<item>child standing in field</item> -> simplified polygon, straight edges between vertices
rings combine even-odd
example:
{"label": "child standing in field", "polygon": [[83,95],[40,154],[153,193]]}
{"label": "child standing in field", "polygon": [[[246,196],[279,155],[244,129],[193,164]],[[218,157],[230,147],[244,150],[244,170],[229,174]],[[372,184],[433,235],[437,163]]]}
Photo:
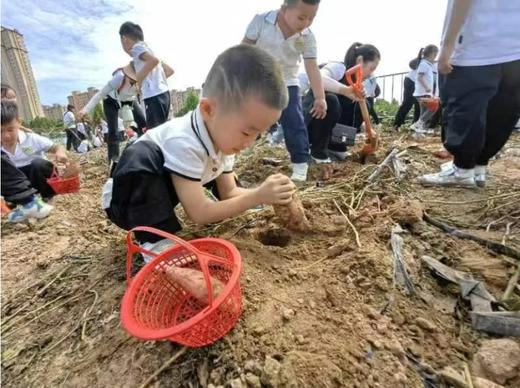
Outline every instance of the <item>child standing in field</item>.
{"label": "child standing in field", "polygon": [[446,75],[442,85],[442,91],[445,122],[443,141],[445,147],[454,157],[453,163],[439,172],[422,176],[420,180],[424,185],[447,186],[458,186],[472,188],[485,186],[487,178],[487,165],[490,159],[498,153],[508,140],[520,115],[520,31],[518,24],[520,17],[520,0],[497,1],[479,0],[449,0],[438,67],[440,72]]}
{"label": "child standing in field", "polygon": [[435,61],[439,51],[438,47],[434,45],[429,45],[420,50],[418,57],[419,64],[417,70],[417,78],[415,84],[414,96],[420,104],[420,117],[410,128],[417,134],[424,134],[428,132],[427,128],[427,124],[436,112],[429,110],[424,100],[425,98],[429,99],[438,95],[438,75],[437,68]]}
{"label": "child standing in field", "polygon": [[170,95],[165,70],[158,58],[155,57],[152,51],[144,41],[144,36],[143,31],[139,25],[131,22],[126,22],[121,25],[119,32],[123,49],[128,54],[133,58],[136,74],[136,80],[141,89],[142,97],[144,99],[147,129],[151,129],[167,121],[170,108]]}
{"label": "child standing in field", "polygon": [[[146,133],[124,151],[113,173],[113,179],[108,180],[103,190],[103,206],[111,220],[121,228],[129,230],[137,226],[151,226],[170,233],[177,233],[182,228],[173,209],[181,203],[189,219],[198,224],[214,223],[237,215],[260,204],[289,204],[296,188],[289,178],[280,174],[271,176],[255,190],[237,187],[233,171],[234,155],[251,146],[259,135],[263,134],[277,121],[287,104],[287,92],[280,69],[273,58],[262,50],[248,45],[240,45],[227,50],[218,57],[205,80],[202,97],[197,108],[182,117],[176,118]],[[164,248],[164,241],[149,233],[139,233],[135,235],[145,249],[151,250]],[[220,201],[214,203],[205,193],[205,188],[210,189]]]}
{"label": "child standing in field", "polygon": [[309,154],[309,140],[302,109],[298,75],[298,68],[302,57],[315,99],[311,112],[312,116],[320,119],[326,117],[327,107],[323,86],[317,62],[317,49],[315,37],[308,27],[312,24],[318,10],[320,0],[285,0],[282,7],[278,10],[256,15],[248,26],[243,42],[255,45],[265,50],[275,58],[281,66],[289,95],[289,104],[283,112],[280,120],[283,130],[286,146],[289,152],[292,164],[292,173],[291,180],[296,181],[305,181],[307,177]]}
{"label": "child standing in field", "polygon": [[419,103],[415,97],[414,98],[415,85],[417,77],[417,70],[419,61],[416,57],[408,63],[411,70],[410,70],[404,79],[403,88],[403,100],[395,117],[393,127],[397,132],[404,123],[409,112],[413,108],[414,110],[412,123],[416,123],[420,116],[420,108]]}

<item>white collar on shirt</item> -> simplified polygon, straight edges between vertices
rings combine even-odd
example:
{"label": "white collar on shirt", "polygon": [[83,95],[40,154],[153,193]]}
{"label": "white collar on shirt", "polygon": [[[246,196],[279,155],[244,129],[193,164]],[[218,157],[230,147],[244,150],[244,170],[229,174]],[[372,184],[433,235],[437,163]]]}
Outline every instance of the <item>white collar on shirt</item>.
{"label": "white collar on shirt", "polygon": [[190,120],[191,120],[191,126],[196,136],[205,150],[208,156],[214,161],[218,160],[218,156],[209,133],[202,117],[199,106],[192,113]]}
{"label": "white collar on shirt", "polygon": [[[279,11],[278,10],[274,10],[267,13],[266,17],[265,15],[265,20],[270,23],[274,25],[278,24],[277,23],[277,19]],[[289,38],[296,35],[297,36],[306,35],[310,34],[310,30],[307,28],[302,31],[302,32],[298,34],[299,33],[294,34],[290,37]]]}

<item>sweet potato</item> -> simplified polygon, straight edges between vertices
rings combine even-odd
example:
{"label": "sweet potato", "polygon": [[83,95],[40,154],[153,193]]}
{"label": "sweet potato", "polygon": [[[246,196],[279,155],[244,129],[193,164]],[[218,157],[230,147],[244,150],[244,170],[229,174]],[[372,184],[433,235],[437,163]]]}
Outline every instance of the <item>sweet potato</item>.
{"label": "sweet potato", "polygon": [[[165,271],[168,278],[172,281],[176,283],[200,302],[206,305],[209,304],[209,295],[204,276],[202,271],[194,269],[177,267],[178,266],[171,266]],[[211,276],[210,280],[212,285],[213,299],[217,298],[224,288],[225,284],[219,280]]]}
{"label": "sweet potato", "polygon": [[69,162],[71,163],[68,163],[63,173],[62,178],[67,179],[67,178],[71,178],[76,176],[79,175],[80,171],[80,167],[78,163],[74,162]]}
{"label": "sweet potato", "polygon": [[303,205],[295,194],[292,201],[289,205],[285,206],[275,205],[274,210],[280,221],[284,227],[291,230],[301,232],[308,232],[311,228],[310,224],[305,214]]}

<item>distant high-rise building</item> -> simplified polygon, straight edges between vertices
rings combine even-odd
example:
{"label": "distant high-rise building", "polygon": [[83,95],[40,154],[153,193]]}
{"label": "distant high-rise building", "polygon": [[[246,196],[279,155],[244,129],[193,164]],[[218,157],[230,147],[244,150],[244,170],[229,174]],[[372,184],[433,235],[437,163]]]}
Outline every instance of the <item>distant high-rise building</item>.
{"label": "distant high-rise building", "polygon": [[23,35],[16,30],[1,27],[1,71],[2,83],[7,84],[15,90],[17,97],[21,119],[27,122],[37,117],[43,117],[44,115],[39,96],[37,87],[28,55],[28,52],[25,46]]}
{"label": "distant high-rise building", "polygon": [[194,87],[190,87],[183,91],[176,90],[174,89],[170,91],[171,103],[172,115],[175,116],[183,107],[190,92],[195,92],[200,98],[201,93],[201,89],[195,89]]}
{"label": "distant high-rise building", "polygon": [[47,118],[59,121],[63,120],[63,116],[65,112],[65,107],[61,105],[57,104],[53,104],[52,106],[45,106],[44,104],[43,109],[44,113]]}
{"label": "distant high-rise building", "polygon": [[72,91],[71,95],[68,98],[68,103],[74,106],[76,112],[82,109],[89,101],[99,90],[93,87],[89,87],[86,92]]}

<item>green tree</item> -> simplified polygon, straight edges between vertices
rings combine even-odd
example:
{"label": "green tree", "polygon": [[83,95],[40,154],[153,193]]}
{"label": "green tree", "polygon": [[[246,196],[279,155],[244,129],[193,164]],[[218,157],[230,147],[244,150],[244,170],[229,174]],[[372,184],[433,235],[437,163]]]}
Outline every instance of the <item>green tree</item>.
{"label": "green tree", "polygon": [[196,92],[192,90],[190,91],[189,91],[185,102],[184,105],[179,111],[176,115],[176,117],[184,116],[184,115],[190,111],[194,110],[197,106],[199,102],[199,98]]}

